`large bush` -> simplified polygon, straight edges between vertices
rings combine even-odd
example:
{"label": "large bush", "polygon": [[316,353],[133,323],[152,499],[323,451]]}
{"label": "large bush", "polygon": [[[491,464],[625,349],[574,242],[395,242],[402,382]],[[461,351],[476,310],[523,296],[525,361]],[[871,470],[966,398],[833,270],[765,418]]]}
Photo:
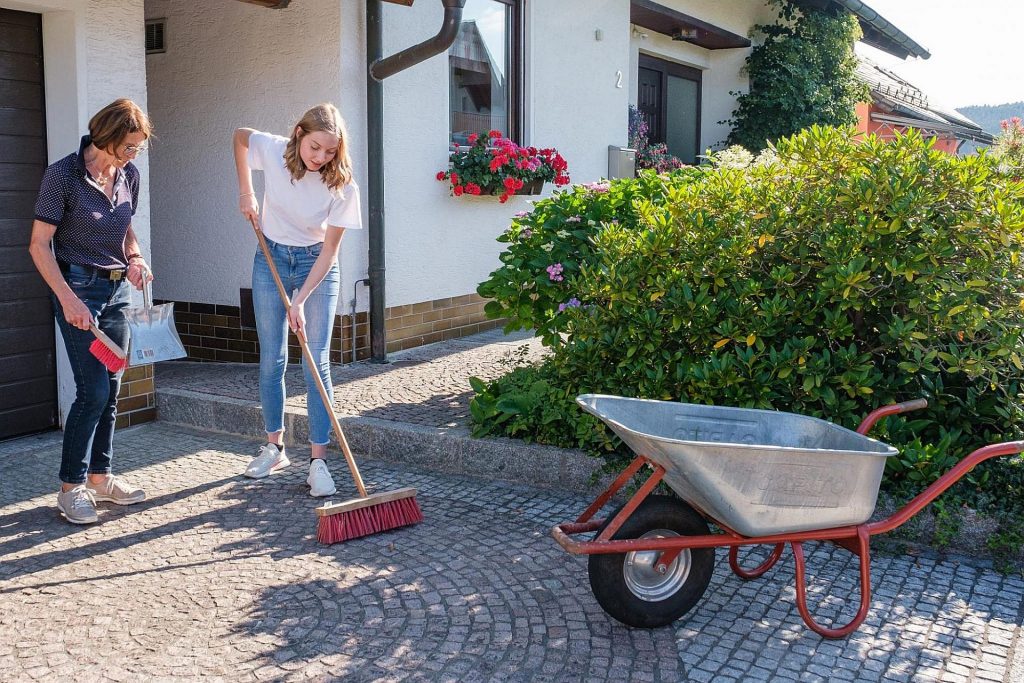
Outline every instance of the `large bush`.
{"label": "large bush", "polygon": [[[993,161],[980,156],[960,159],[937,151],[917,133],[887,143],[849,131],[814,127],[778,144],[775,158],[743,168],[719,167],[682,179],[649,177],[616,186],[619,221],[601,221],[579,236],[574,253],[581,254],[556,282],[545,271],[554,259],[569,259],[539,243],[513,239],[525,224],[547,226],[566,201],[583,217],[610,198],[581,189],[538,205],[533,216],[521,218],[509,233],[513,246],[481,292],[498,298],[489,310],[498,315],[514,312],[512,324],[533,324],[551,339],[554,354],[532,380],[481,387],[490,410],[478,412],[478,432],[498,431],[499,402],[516,413],[521,433],[523,412],[515,399],[524,388],[549,395],[564,414],[560,419],[548,405],[540,433],[549,442],[608,450],[608,440],[581,428],[571,397],[584,390],[701,403],[776,409],[823,417],[851,427],[876,406],[923,396],[932,406],[903,420],[890,419],[881,435],[904,450],[889,472],[895,483],[926,484],[969,448],[998,439],[1021,437],[1024,414],[1021,393],[1024,277],[1019,260],[1024,243],[1024,185],[997,173]],[[558,313],[556,302],[579,302]]]}

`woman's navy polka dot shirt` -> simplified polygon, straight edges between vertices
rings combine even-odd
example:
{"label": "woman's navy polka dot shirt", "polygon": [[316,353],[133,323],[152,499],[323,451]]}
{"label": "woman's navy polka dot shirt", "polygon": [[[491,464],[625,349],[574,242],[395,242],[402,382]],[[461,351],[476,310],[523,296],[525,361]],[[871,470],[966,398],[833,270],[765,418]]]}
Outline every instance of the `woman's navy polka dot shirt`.
{"label": "woman's navy polka dot shirt", "polygon": [[90,181],[83,154],[91,139],[87,136],[82,138],[79,151],[57,161],[47,168],[42,181],[35,208],[35,219],[57,227],[53,238],[57,261],[106,269],[123,268],[127,266],[124,242],[138,203],[140,184],[139,170],[130,161],[116,176],[112,197],[108,198],[101,189]]}

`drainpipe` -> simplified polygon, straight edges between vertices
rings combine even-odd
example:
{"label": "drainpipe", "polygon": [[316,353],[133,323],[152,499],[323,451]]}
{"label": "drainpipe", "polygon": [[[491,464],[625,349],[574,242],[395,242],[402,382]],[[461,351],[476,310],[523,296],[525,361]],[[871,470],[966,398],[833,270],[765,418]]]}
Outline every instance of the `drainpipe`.
{"label": "drainpipe", "polygon": [[[382,58],[383,46],[382,0],[367,0],[366,18],[367,30],[366,44],[369,77],[367,83],[368,147],[368,176],[369,251],[368,255],[370,295],[370,338],[372,361],[386,364],[385,301],[385,198],[383,112],[383,80],[431,57],[446,51],[455,40],[460,26],[465,0],[441,0],[444,10],[444,17],[441,29],[434,37],[386,58]],[[413,4],[410,0],[398,0],[400,4]]]}

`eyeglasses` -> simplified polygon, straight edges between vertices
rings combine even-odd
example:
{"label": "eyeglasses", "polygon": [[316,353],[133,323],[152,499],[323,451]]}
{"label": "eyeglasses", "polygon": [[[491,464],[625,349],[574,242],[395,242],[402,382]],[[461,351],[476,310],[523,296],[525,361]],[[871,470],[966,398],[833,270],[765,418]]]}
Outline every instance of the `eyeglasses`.
{"label": "eyeglasses", "polygon": [[123,147],[125,153],[129,155],[137,155],[146,152],[148,148],[148,144],[143,143],[138,145],[125,144]]}

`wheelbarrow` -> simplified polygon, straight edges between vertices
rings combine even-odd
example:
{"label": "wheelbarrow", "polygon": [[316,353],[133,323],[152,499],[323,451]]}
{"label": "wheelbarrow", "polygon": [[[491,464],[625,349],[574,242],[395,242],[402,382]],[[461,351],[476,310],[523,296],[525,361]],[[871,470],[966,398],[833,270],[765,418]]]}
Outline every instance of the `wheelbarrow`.
{"label": "wheelbarrow", "polygon": [[[653,628],[668,625],[689,612],[706,592],[713,570],[716,547],[729,548],[729,566],[738,577],[749,581],[765,574],[778,562],[788,542],[794,554],[797,609],[808,627],[825,638],[843,638],[857,629],[867,616],[871,598],[869,538],[902,525],[983,460],[1024,451],[1024,440],[980,447],[889,518],[870,523],[887,457],[897,454],[896,448],[865,436],[882,417],[927,407],[923,399],[882,407],[869,414],[854,432],[821,419],[784,412],[700,405],[590,394],[577,397],[577,404],[606,423],[638,456],[575,522],[559,524],[551,530],[556,541],[570,553],[587,555],[591,589],[602,608],[617,620],[634,627]],[[844,626],[825,627],[814,620],[807,606],[804,542],[826,540],[859,556],[860,604],[854,619]],[[594,517],[645,465],[654,470],[625,504],[606,518]],[[771,545],[766,560],[748,570],[739,563],[739,547]],[[676,495],[650,495],[662,480]],[[577,540],[574,536],[594,532],[593,540]],[[709,522],[721,531],[712,534]]]}

